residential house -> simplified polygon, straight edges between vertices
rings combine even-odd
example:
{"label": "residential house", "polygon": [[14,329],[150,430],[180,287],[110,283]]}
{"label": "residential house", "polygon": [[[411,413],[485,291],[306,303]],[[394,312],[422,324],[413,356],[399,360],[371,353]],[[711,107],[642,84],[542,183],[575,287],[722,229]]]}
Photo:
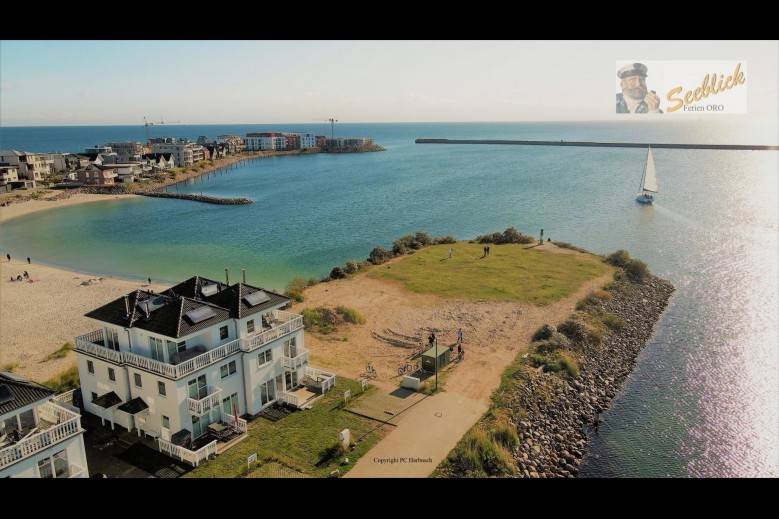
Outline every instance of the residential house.
{"label": "residential house", "polygon": [[15,150],[2,150],[0,153],[0,164],[6,164],[13,167],[16,167],[19,179],[29,180],[34,182],[42,179],[53,171],[53,162],[46,154],[40,153],[22,152]]}
{"label": "residential house", "polygon": [[160,293],[137,290],[84,314],[98,325],[98,329],[74,339],[77,362],[86,410],[114,424],[157,438],[160,450],[196,464],[212,452],[213,441],[193,452],[189,448],[195,443],[209,442],[217,429],[229,428],[239,433],[246,431],[246,422],[239,416],[247,414],[253,415],[277,401],[302,408],[335,385],[335,375],[309,365],[304,342],[302,316],[281,310],[290,300],[277,293],[243,283],[230,284],[195,276]]}
{"label": "residential house", "polygon": [[77,178],[79,183],[86,185],[105,186],[114,185],[118,175],[114,167],[95,164],[91,164],[84,169],[77,172]]}
{"label": "residential house", "polygon": [[230,155],[234,155],[240,153],[245,148],[245,144],[244,139],[238,136],[234,135],[220,135],[214,140],[218,144],[224,144],[226,147],[226,153]]}
{"label": "residential house", "polygon": [[152,153],[158,154],[161,153],[169,153],[174,156],[176,164],[181,167],[188,167],[197,162],[204,160],[205,155],[203,146],[190,142],[186,139],[164,138],[156,138],[151,140],[152,146]]}
{"label": "residential house", "polygon": [[0,185],[6,186],[12,182],[16,182],[19,180],[18,176],[18,172],[17,168],[7,165],[0,164]]}
{"label": "residential house", "polygon": [[150,165],[152,171],[166,171],[175,167],[175,159],[171,153],[150,153],[148,154],[144,154],[142,157],[145,162],[145,164]]}
{"label": "residential house", "polygon": [[245,140],[245,145],[247,150],[282,150],[287,148],[286,136],[279,132],[260,132],[258,133],[248,133]]}
{"label": "residential house", "polygon": [[67,398],[55,397],[55,391],[11,373],[0,372],[0,478],[89,478],[79,410],[68,403]]}

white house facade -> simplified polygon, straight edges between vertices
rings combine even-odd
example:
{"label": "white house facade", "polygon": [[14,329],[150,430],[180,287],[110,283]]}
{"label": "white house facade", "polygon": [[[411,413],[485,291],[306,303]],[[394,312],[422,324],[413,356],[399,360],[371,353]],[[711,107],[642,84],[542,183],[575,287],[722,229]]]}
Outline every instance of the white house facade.
{"label": "white house facade", "polygon": [[112,427],[116,424],[157,438],[161,451],[174,455],[191,443],[200,443],[214,433],[213,425],[230,427],[238,433],[246,431],[246,423],[240,415],[253,415],[277,401],[300,407],[306,407],[306,399],[315,393],[321,395],[335,384],[335,375],[309,366],[304,341],[302,316],[280,310],[289,299],[274,292],[242,283],[228,284],[195,276],[161,293],[138,290],[87,313],[99,325],[99,329],[74,339],[85,410],[99,416]]}
{"label": "white house facade", "polygon": [[54,396],[54,390],[9,373],[0,373],[0,479],[8,477],[19,478],[89,478],[80,417],[77,409]]}

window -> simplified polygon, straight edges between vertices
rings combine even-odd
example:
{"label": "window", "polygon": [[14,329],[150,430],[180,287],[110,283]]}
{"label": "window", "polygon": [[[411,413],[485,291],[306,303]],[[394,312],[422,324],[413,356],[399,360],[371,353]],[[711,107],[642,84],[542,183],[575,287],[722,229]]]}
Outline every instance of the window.
{"label": "window", "polygon": [[110,349],[117,351],[119,351],[119,347],[118,334],[116,330],[107,328],[105,329],[106,333],[105,335],[106,339],[106,346]]}
{"label": "window", "polygon": [[182,352],[186,350],[186,341],[182,341],[177,343],[173,341],[167,341],[168,359],[171,359],[174,354]]}
{"label": "window", "polygon": [[160,396],[166,396],[166,387],[164,382],[160,381],[158,381],[158,392]]}
{"label": "window", "polygon": [[114,369],[109,367],[108,370],[108,374],[109,380],[115,382],[116,380],[115,373]]}
{"label": "window", "polygon": [[163,343],[161,339],[154,337],[149,337],[149,342],[151,354],[152,359],[162,362],[164,362]]}
{"label": "window", "polygon": [[134,376],[134,382],[136,387],[142,387],[142,381],[141,376],[139,373],[135,373]]}
{"label": "window", "polygon": [[188,397],[197,400],[207,397],[207,393],[206,376],[201,374],[197,379],[193,379],[188,382]]}
{"label": "window", "polygon": [[220,373],[222,379],[223,379],[231,375],[236,373],[236,361],[232,361],[227,364],[220,366]]}
{"label": "window", "polygon": [[238,396],[237,392],[230,396],[223,399],[223,412],[226,414],[234,415],[235,411],[239,405]]}
{"label": "window", "polygon": [[65,450],[62,450],[50,457],[39,460],[37,464],[40,478],[65,478],[69,477],[67,454]]}
{"label": "window", "polygon": [[262,366],[272,361],[272,351],[273,350],[269,349],[260,353],[258,357],[258,362],[259,366]]}
{"label": "window", "polygon": [[162,427],[164,428],[168,428],[169,430],[170,426],[169,417],[162,415]]}
{"label": "window", "polygon": [[274,400],[275,398],[275,384],[273,380],[265,383],[260,384],[260,392],[262,406]]}
{"label": "window", "polygon": [[247,334],[248,332],[250,334],[255,332],[254,320],[250,320],[248,321],[247,322]]}
{"label": "window", "polygon": [[227,326],[224,326],[220,327],[220,340],[223,340],[227,338],[228,336],[228,328]]}
{"label": "window", "polygon": [[90,374],[95,374],[93,361],[89,360],[87,360],[87,369]]}

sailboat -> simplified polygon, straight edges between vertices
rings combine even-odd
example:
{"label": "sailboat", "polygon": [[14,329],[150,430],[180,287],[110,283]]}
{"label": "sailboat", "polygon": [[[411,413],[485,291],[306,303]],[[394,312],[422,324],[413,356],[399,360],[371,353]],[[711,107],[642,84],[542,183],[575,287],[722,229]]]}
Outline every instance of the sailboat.
{"label": "sailboat", "polygon": [[636,196],[636,200],[641,203],[652,204],[654,200],[653,195],[658,192],[658,187],[655,168],[651,147],[649,145],[646,160],[640,186],[641,192]]}

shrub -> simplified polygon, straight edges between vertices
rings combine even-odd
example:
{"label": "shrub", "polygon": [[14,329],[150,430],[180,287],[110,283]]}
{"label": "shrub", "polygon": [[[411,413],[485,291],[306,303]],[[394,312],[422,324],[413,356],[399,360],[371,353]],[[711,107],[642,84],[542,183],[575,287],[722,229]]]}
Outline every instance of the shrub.
{"label": "shrub", "polygon": [[538,342],[535,347],[537,352],[544,354],[546,354],[563,349],[569,348],[571,346],[570,341],[566,336],[558,332],[553,332],[550,338]]}
{"label": "shrub", "polygon": [[463,472],[483,472],[490,476],[511,475],[517,473],[512,456],[506,449],[492,441],[484,430],[476,428],[469,432],[457,446],[449,458],[450,463]]}
{"label": "shrub", "polygon": [[347,273],[346,272],[342,267],[338,266],[332,269],[330,273],[330,278],[333,279],[342,279],[347,277]]}
{"label": "shrub", "polygon": [[345,271],[348,274],[353,274],[357,272],[361,267],[361,266],[359,262],[354,260],[347,260],[346,264]]}
{"label": "shrub", "polygon": [[479,243],[492,243],[497,245],[510,243],[519,244],[529,244],[535,242],[535,238],[523,234],[513,227],[510,227],[502,233],[497,232],[487,235],[483,235],[477,236],[476,241]]}
{"label": "shrub", "polygon": [[579,376],[579,369],[578,364],[573,358],[568,355],[564,353],[559,353],[556,362],[556,367],[555,371],[565,371],[569,376],[574,378]]}
{"label": "shrub", "polygon": [[342,316],[346,322],[354,324],[364,324],[366,321],[365,317],[360,313],[357,310],[343,306],[337,306],[336,312]]}
{"label": "shrub", "polygon": [[546,340],[550,338],[554,332],[553,328],[547,324],[545,324],[536,331],[532,337],[532,341]]}
{"label": "shrub", "polygon": [[572,317],[557,326],[557,331],[559,332],[575,343],[580,344],[585,344],[588,336],[588,327],[587,323],[577,317]]}
{"label": "shrub", "polygon": [[308,308],[304,308],[300,311],[303,317],[303,326],[310,327],[319,323],[321,318],[321,314],[318,309]]}
{"label": "shrub", "polygon": [[621,249],[609,255],[604,259],[606,263],[616,267],[622,268],[626,268],[631,258],[628,252],[623,249]]}
{"label": "shrub", "polygon": [[597,290],[590,293],[584,298],[578,302],[577,301],[576,310],[585,310],[589,306],[597,306],[600,301],[610,300],[613,297],[610,293],[604,290]]}
{"label": "shrub", "polygon": [[48,354],[44,360],[45,361],[63,358],[67,355],[68,352],[74,350],[74,344],[69,341],[65,343],[64,342],[63,346],[56,351]]}
{"label": "shrub", "polygon": [[295,277],[287,283],[285,290],[284,295],[292,299],[296,302],[301,302],[305,300],[303,293],[306,287],[309,286],[310,282],[308,282],[301,277]]}
{"label": "shrub", "polygon": [[507,417],[506,419],[505,417],[498,420],[495,426],[491,431],[491,438],[498,444],[505,448],[508,452],[512,452],[519,444],[519,438],[515,426],[511,424]]}
{"label": "shrub", "polygon": [[453,244],[457,242],[456,238],[450,235],[445,236],[437,237],[434,240],[434,244]]}
{"label": "shrub", "polygon": [[380,265],[393,258],[392,252],[380,246],[376,246],[371,252],[368,259],[369,262],[375,265]]}
{"label": "shrub", "polygon": [[414,237],[415,242],[419,244],[419,248],[428,246],[433,244],[434,240],[428,232],[424,231],[417,231]]}
{"label": "shrub", "polygon": [[624,328],[625,324],[626,324],[624,320],[618,316],[614,314],[606,312],[602,319],[605,325],[613,330],[618,330]]}
{"label": "shrub", "polygon": [[642,261],[637,259],[632,259],[628,264],[626,268],[626,272],[631,279],[639,281],[649,274],[649,271],[646,263]]}
{"label": "shrub", "polygon": [[587,250],[573,245],[567,242],[554,242],[557,247],[562,248],[568,249],[583,253],[591,253]]}

